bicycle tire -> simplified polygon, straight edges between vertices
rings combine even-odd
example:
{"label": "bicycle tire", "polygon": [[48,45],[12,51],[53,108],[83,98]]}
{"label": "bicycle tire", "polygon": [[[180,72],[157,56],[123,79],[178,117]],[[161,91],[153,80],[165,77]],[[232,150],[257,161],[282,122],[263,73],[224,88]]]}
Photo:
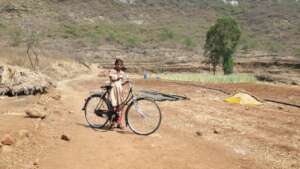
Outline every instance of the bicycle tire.
{"label": "bicycle tire", "polygon": [[89,97],[88,97],[86,101],[85,108],[85,116],[86,120],[90,127],[95,128],[102,128],[108,123],[109,119],[109,114],[107,114],[112,108],[112,107],[109,103],[108,99],[107,99],[101,95],[93,95]]}
{"label": "bicycle tire", "polygon": [[132,131],[136,134],[141,135],[149,135],[153,133],[159,129],[161,122],[162,118],[162,114],[160,109],[156,102],[152,99],[148,98],[139,98],[135,101],[131,102],[126,111],[126,113],[125,117],[126,123],[130,129]]}

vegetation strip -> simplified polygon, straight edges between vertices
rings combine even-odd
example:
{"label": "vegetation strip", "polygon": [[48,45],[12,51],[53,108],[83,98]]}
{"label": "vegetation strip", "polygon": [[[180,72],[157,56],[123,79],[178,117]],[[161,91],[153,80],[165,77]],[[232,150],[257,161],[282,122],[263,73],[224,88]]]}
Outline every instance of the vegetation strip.
{"label": "vegetation strip", "polygon": [[[188,85],[198,87],[204,88],[205,89],[217,91],[223,93],[227,95],[232,95],[233,93],[234,92],[229,92],[225,90],[217,88],[209,87],[202,85],[198,84],[188,83],[184,82],[186,83],[184,85]],[[275,103],[289,106],[293,107],[300,108],[300,105],[296,104],[289,103],[281,101],[274,100],[272,99],[262,98],[260,99],[255,96],[251,94],[250,95],[255,97],[256,99],[261,100],[267,102],[271,102]],[[172,82],[176,84],[182,85],[184,84],[181,82]]]}

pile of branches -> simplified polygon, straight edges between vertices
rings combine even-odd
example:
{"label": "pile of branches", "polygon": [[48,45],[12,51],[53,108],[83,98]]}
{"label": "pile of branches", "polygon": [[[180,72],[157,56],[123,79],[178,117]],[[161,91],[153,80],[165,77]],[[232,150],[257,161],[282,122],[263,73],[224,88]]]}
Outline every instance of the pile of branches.
{"label": "pile of branches", "polygon": [[47,90],[52,84],[52,83],[49,77],[40,73],[34,72],[28,69],[23,68],[15,66],[1,65],[0,66],[0,95],[14,96],[21,95],[33,95],[39,93],[43,93],[47,92]]}

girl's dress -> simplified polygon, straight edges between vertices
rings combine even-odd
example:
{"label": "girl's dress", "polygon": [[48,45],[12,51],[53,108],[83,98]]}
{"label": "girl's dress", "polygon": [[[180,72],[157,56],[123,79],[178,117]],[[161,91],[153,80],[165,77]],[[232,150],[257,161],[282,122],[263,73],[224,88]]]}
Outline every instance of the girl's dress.
{"label": "girl's dress", "polygon": [[[109,76],[111,80],[110,83],[112,87],[110,94],[110,97],[112,105],[113,106],[115,107],[121,104],[124,98],[123,97],[123,90],[122,83],[123,83],[125,78],[127,78],[125,73],[124,72],[120,70],[119,72],[114,69],[113,69],[109,71]],[[118,78],[122,78],[118,80],[117,80]]]}

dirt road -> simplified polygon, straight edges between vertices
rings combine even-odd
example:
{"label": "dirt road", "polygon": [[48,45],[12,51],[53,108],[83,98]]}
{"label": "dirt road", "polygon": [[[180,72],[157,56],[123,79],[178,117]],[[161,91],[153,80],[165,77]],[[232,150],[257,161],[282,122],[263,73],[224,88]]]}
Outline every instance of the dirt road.
{"label": "dirt road", "polygon": [[[79,77],[75,79],[59,83],[56,89],[51,90],[48,95],[11,98],[2,98],[0,105],[0,136],[9,133],[15,138],[16,142],[11,146],[2,146],[0,156],[0,168],[6,169],[11,168],[17,169],[30,168],[53,169],[91,169],[95,168],[110,169],[120,168],[183,169],[246,169],[289,168],[295,169],[300,167],[299,159],[300,133],[299,109],[267,103],[258,107],[247,107],[239,105],[228,105],[222,101],[227,96],[221,93],[194,86],[190,86],[158,81],[147,81],[135,79],[136,90],[143,89],[151,89],[163,92],[189,96],[191,100],[175,102],[162,102],[158,104],[162,107],[163,117],[162,126],[155,134],[145,137],[136,135],[128,130],[123,131],[117,130],[94,130],[88,127],[81,110],[83,100],[91,90],[95,90],[106,81],[102,78],[94,79],[95,75]],[[34,105],[38,105],[41,111],[45,111],[49,114],[44,120],[24,118],[24,110]],[[23,138],[19,131],[26,129],[30,133],[27,138]],[[60,138],[62,134],[67,135],[71,141],[65,141]]]}

